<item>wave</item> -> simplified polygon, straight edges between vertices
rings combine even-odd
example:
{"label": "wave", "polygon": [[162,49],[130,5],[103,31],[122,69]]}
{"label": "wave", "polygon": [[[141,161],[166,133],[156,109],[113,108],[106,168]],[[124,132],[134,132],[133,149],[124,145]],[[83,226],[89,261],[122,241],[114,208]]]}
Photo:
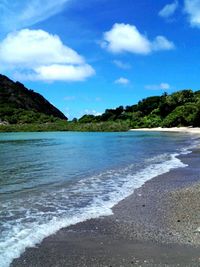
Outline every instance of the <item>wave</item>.
{"label": "wave", "polygon": [[[107,216],[112,214],[112,207],[128,196],[132,194],[134,190],[142,186],[147,181],[157,176],[168,172],[173,169],[187,166],[177,156],[190,152],[185,148],[180,153],[168,154],[164,154],[157,156],[146,162],[136,170],[134,165],[130,165],[125,168],[117,170],[112,170],[80,180],[69,188],[64,188],[51,192],[45,192],[39,197],[29,199],[25,204],[24,199],[13,201],[13,210],[10,210],[5,221],[0,223],[4,225],[4,230],[1,234],[0,243],[0,267],[8,267],[11,263],[13,259],[18,257],[24,252],[27,247],[32,247],[41,242],[46,237],[53,234],[62,228],[90,219],[97,218],[101,216]],[[2,208],[6,209],[6,203]],[[12,202],[8,202],[9,206]]]}

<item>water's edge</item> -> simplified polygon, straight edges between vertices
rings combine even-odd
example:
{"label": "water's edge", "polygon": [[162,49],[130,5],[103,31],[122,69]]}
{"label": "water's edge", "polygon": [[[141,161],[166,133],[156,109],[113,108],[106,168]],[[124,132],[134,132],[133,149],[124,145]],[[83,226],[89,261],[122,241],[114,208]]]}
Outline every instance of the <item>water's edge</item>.
{"label": "water's edge", "polygon": [[[156,177],[169,172],[174,169],[179,168],[183,168],[187,166],[187,164],[184,164],[178,157],[183,154],[191,153],[192,146],[190,146],[176,153],[173,153],[167,156],[167,160],[163,161],[152,163],[143,169],[140,170],[133,174],[131,172],[124,169],[121,173],[116,174],[111,172],[110,176],[117,175],[116,178],[120,177],[121,181],[121,186],[115,187],[114,181],[110,185],[111,188],[116,189],[112,192],[113,191],[108,192],[107,197],[103,196],[100,196],[87,206],[84,207],[78,210],[68,219],[65,217],[54,217],[49,221],[44,224],[39,224],[36,228],[28,229],[21,229],[21,231],[16,227],[16,241],[11,237],[6,244],[7,249],[8,247],[9,253],[5,249],[5,244],[4,247],[5,254],[2,253],[0,256],[0,263],[3,263],[2,267],[6,267],[10,265],[10,264],[14,258],[18,258],[27,248],[33,247],[37,244],[41,243],[43,239],[51,235],[56,233],[59,229],[65,228],[90,219],[98,218],[104,216],[108,216],[113,214],[113,208],[117,205],[123,200],[132,195],[134,191],[144,185],[148,181]],[[98,187],[98,176],[95,181]],[[0,247],[1,250],[1,244]]]}

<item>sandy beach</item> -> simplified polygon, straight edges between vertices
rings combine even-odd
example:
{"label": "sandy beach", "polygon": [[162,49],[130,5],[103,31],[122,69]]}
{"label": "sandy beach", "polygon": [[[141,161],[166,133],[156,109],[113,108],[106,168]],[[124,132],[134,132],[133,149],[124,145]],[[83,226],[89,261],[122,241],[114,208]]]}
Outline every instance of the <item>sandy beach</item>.
{"label": "sandy beach", "polygon": [[181,160],[189,166],[185,168],[175,169],[165,174],[148,181],[140,188],[134,191],[132,195],[122,201],[113,208],[113,215],[83,222],[67,228],[62,229],[54,235],[43,240],[43,242],[36,247],[27,249],[23,255],[18,259],[14,260],[11,266],[16,267],[28,266],[29,267],[69,266],[74,267],[82,266],[91,267],[104,267],[108,266],[112,267],[147,266],[200,266],[200,207],[199,198],[200,190],[199,159],[200,151],[197,149],[190,154],[181,156]]}
{"label": "sandy beach", "polygon": [[157,132],[173,132],[178,133],[176,132],[182,133],[199,134],[200,134],[200,128],[186,127],[180,127],[164,128],[158,127],[156,128],[144,128],[134,129],[130,129],[130,131],[140,131]]}

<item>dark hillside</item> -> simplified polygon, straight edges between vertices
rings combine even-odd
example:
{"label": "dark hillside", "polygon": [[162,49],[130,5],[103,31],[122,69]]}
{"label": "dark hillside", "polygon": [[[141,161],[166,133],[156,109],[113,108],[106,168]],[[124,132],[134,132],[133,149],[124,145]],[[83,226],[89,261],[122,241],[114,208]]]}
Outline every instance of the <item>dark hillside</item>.
{"label": "dark hillside", "polygon": [[32,114],[39,113],[49,116],[58,118],[63,120],[67,120],[66,116],[55,107],[49,102],[41,95],[37,93],[32,90],[27,89],[24,85],[19,82],[14,82],[5,76],[0,74],[0,120],[2,117],[6,110],[7,116],[11,115],[21,112],[26,113],[30,111]]}

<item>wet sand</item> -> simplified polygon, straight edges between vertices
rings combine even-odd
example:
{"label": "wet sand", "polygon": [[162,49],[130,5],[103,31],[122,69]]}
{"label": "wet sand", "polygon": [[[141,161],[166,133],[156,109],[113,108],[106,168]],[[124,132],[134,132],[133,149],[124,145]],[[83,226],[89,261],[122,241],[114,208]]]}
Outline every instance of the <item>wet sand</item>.
{"label": "wet sand", "polygon": [[83,222],[67,228],[62,229],[55,234],[43,240],[43,242],[36,247],[27,249],[21,257],[13,261],[11,267],[51,267],[59,267],[63,266],[80,267],[107,267],[152,266],[200,266],[200,223],[200,168],[199,161],[200,151],[196,150],[191,154],[182,156],[180,160],[189,165],[189,167],[172,170],[168,173],[157,177],[147,182],[140,188],[134,191],[132,195],[121,202],[113,208],[113,215]]}

